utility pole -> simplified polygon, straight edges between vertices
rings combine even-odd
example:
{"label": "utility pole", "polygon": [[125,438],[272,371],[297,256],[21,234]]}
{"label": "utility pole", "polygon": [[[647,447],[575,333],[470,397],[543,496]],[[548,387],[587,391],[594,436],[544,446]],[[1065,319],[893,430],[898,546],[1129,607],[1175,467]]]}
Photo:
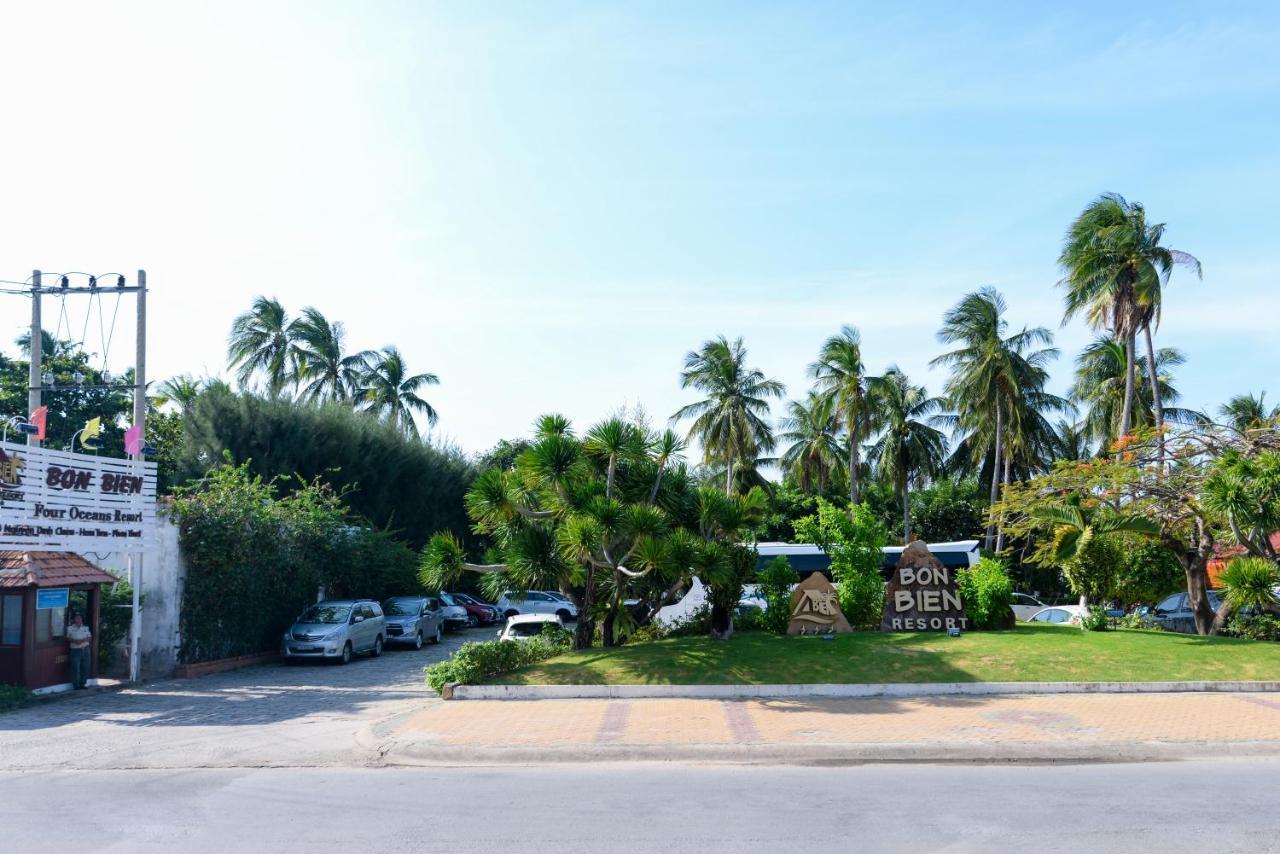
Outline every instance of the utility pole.
{"label": "utility pole", "polygon": [[[43,342],[40,292],[42,275],[40,270],[34,270],[33,275],[31,324],[30,341],[28,413],[33,413],[41,406],[41,401]],[[27,433],[28,445],[39,446],[40,442],[33,434]]]}
{"label": "utility pole", "polygon": [[[134,423],[139,429],[144,447],[146,443],[145,420],[146,416],[146,271],[139,270],[137,276],[137,310],[135,382],[134,395]],[[130,557],[130,580],[132,591],[132,607],[130,657],[130,680],[136,682],[140,680],[141,664],[141,585],[144,557],[143,552]],[[139,462],[143,460],[142,451],[139,447],[139,452],[131,458]]]}

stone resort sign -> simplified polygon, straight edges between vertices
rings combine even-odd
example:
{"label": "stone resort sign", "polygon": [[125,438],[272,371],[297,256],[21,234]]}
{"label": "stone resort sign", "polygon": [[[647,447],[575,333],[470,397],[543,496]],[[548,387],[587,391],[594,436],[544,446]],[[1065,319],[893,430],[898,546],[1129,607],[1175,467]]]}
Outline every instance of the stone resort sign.
{"label": "stone resort sign", "polygon": [[968,620],[958,592],[953,570],[947,567],[929,551],[925,543],[917,541],[911,543],[902,553],[887,588],[882,627],[883,631],[946,631],[953,628],[964,630],[968,629]]}
{"label": "stone resort sign", "polygon": [[119,553],[148,551],[154,543],[156,508],[156,463],[65,452],[0,441],[0,549],[34,551]]}
{"label": "stone resort sign", "polygon": [[820,572],[813,572],[791,592],[791,614],[787,635],[810,634],[824,634],[852,631],[840,608],[836,590],[831,583]]}

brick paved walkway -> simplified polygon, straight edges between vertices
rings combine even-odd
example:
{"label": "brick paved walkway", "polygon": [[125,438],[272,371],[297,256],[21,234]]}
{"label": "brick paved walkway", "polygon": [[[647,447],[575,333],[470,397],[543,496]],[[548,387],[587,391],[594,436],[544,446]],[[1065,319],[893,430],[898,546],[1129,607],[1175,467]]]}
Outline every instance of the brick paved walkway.
{"label": "brick paved walkway", "polygon": [[[989,697],[948,697],[896,699],[728,701],[683,699],[615,700],[463,701],[436,704],[403,718],[382,733],[393,747],[426,759],[438,748],[493,748],[702,747],[706,746],[941,745],[957,746],[1036,745],[1045,750],[1143,744],[1273,744],[1280,750],[1280,694],[1072,694]],[[440,755],[459,756],[459,752],[444,750]]]}

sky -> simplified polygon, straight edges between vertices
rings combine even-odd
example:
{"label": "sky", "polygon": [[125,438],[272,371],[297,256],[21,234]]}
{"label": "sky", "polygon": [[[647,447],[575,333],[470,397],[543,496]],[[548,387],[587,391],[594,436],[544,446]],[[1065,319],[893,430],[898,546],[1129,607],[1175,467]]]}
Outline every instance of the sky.
{"label": "sky", "polygon": [[[561,411],[582,425],[639,404],[658,426],[696,394],[679,386],[684,354],[714,336],[744,337],[752,363],[802,398],[819,345],[846,323],[859,327],[872,373],[893,363],[937,393],[946,377],[929,368],[943,311],[967,292],[990,284],[1006,295],[1011,324],[1051,327],[1061,349],[1052,389],[1065,392],[1074,356],[1092,336],[1079,320],[1062,328],[1056,261],[1067,224],[1099,192],[1120,192],[1167,226],[1166,243],[1200,258],[1205,278],[1174,274],[1156,341],[1188,356],[1175,378],[1184,406],[1212,410],[1234,393],[1276,388],[1280,302],[1280,62],[1280,7],[1270,3],[836,3],[282,2],[7,3],[0,12],[0,279],[24,280],[32,270],[149,273],[148,376],[225,375],[226,336],[233,318],[259,294],[277,297],[294,315],[309,304],[345,324],[353,350],[398,345],[412,370],[434,372],[442,382],[426,396],[441,415],[432,437],[478,453],[502,438],[526,435],[538,414]],[[0,348],[10,353],[29,318],[29,300],[0,294]],[[114,371],[132,365],[132,306],[124,300],[107,362]],[[85,300],[67,302],[68,326],[83,330]],[[46,301],[50,327],[60,315],[56,299]]]}

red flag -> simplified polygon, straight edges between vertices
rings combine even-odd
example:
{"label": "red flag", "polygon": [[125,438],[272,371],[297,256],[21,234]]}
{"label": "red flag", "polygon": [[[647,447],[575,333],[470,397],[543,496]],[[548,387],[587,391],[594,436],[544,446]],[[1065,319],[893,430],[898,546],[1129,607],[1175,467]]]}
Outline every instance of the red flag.
{"label": "red flag", "polygon": [[42,442],[46,437],[47,406],[41,406],[32,412],[29,419],[30,423],[36,426],[39,429],[34,438]]}

